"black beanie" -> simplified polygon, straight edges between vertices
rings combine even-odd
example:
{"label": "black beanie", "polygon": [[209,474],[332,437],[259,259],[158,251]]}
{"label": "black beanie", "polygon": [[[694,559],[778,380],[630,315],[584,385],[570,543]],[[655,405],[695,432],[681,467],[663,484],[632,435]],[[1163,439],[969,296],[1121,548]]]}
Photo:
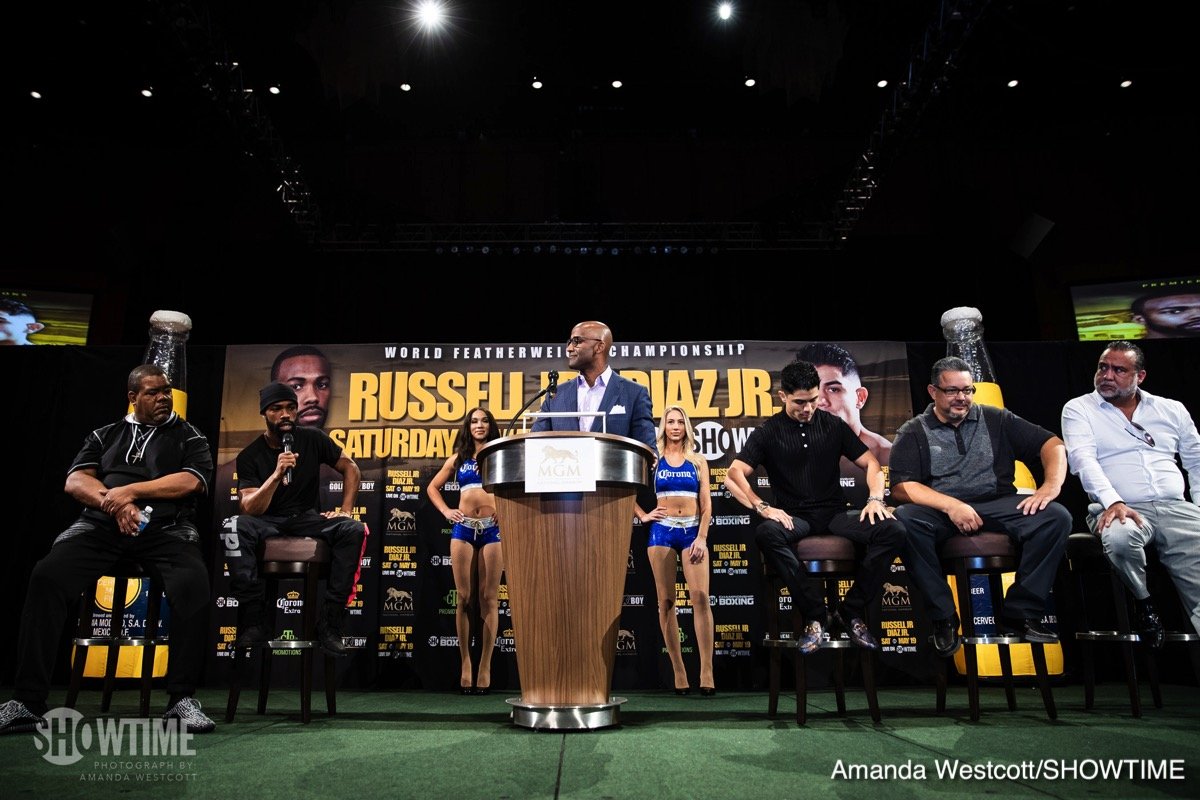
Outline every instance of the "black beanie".
{"label": "black beanie", "polygon": [[259,393],[260,401],[260,414],[265,413],[266,408],[273,403],[288,401],[297,402],[298,398],[294,390],[286,384],[275,382],[267,385],[262,388]]}

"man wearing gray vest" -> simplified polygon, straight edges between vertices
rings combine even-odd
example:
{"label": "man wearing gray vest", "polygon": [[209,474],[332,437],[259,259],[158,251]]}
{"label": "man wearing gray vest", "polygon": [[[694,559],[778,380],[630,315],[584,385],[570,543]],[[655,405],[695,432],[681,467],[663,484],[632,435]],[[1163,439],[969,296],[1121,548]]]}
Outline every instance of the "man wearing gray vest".
{"label": "man wearing gray vest", "polygon": [[[933,401],[922,414],[905,423],[898,431],[890,459],[893,498],[904,503],[895,510],[896,517],[904,522],[908,535],[902,557],[915,585],[923,596],[934,627],[933,644],[938,656],[951,656],[961,645],[953,598],[939,564],[938,547],[953,535],[969,536],[982,531],[1004,532],[1021,551],[1016,577],[1004,600],[1004,616],[996,621],[1003,632],[1019,634],[1025,642],[1057,642],[1057,636],[1040,623],[1072,526],[1071,515],[1056,501],[1067,472],[1067,459],[1062,439],[1002,408],[972,404],[975,389],[969,364],[950,356],[935,362],[928,391]],[[1013,482],[1015,459],[1030,463],[1039,458],[1045,475],[1041,485],[1032,495],[1018,496]]]}

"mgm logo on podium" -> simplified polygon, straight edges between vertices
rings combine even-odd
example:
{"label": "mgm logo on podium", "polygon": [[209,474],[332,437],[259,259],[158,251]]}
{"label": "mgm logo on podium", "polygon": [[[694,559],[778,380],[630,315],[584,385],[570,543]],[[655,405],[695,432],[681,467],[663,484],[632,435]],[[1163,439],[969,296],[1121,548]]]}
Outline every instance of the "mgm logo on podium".
{"label": "mgm logo on podium", "polygon": [[597,452],[595,440],[587,437],[565,437],[550,439],[530,439],[525,442],[525,492],[530,493],[557,492],[592,492],[596,490]]}

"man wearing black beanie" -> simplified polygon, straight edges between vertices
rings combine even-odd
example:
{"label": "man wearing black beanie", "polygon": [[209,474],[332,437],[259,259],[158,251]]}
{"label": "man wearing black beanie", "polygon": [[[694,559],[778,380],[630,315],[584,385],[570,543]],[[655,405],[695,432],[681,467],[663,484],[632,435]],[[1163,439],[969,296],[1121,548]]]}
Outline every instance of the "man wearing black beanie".
{"label": "man wearing black beanie", "polygon": [[[267,642],[273,632],[266,619],[263,583],[257,573],[257,546],[264,538],[281,535],[312,537],[327,542],[333,554],[327,587],[317,626],[318,645],[327,653],[340,656],[346,653],[341,633],[344,610],[353,590],[365,533],[364,525],[351,517],[361,477],[357,464],[320,429],[297,426],[297,395],[289,385],[275,382],[260,389],[260,408],[267,430],[237,455],[239,514],[225,521],[222,533],[231,591],[238,602],[238,635],[233,647],[249,647]],[[342,475],[343,491],[340,509],[319,512],[319,476],[321,464],[328,464]]]}

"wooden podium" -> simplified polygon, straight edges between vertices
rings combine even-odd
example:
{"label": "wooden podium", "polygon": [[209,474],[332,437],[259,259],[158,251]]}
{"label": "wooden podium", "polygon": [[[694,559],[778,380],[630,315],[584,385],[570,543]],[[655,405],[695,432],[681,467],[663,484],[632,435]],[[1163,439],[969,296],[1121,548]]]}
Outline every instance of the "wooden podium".
{"label": "wooden podium", "polygon": [[[637,490],[650,486],[655,454],[646,444],[622,436],[579,432],[543,432],[500,438],[483,447],[477,458],[484,486],[496,495],[521,691],[521,696],[507,701],[513,708],[513,724],[536,729],[589,729],[616,725],[623,698],[611,697],[610,693]],[[594,491],[559,491],[552,487],[556,477],[573,478],[595,476]]]}

